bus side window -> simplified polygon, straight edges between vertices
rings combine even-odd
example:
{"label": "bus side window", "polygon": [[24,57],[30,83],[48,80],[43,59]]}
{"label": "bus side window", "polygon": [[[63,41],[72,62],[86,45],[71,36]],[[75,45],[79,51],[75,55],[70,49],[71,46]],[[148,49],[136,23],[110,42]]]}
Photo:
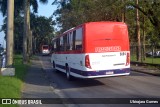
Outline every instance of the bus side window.
{"label": "bus side window", "polygon": [[60,37],[60,51],[63,51],[64,50],[64,46],[63,37],[64,36]]}
{"label": "bus side window", "polygon": [[59,37],[56,41],[56,51],[60,51],[60,40]]}
{"label": "bus side window", "polygon": [[70,34],[71,33],[67,34],[67,42],[66,49],[69,50],[70,50]]}
{"label": "bus side window", "polygon": [[73,32],[70,32],[69,37],[69,50],[73,50]]}
{"label": "bus side window", "polygon": [[73,31],[73,39],[72,37],[73,41],[72,50],[75,50],[75,43],[76,35],[76,31],[77,30]]}
{"label": "bus side window", "polygon": [[66,51],[67,49],[67,34],[63,36],[63,51]]}
{"label": "bus side window", "polygon": [[54,41],[52,47],[52,51],[54,51],[55,52],[57,48],[56,41]]}
{"label": "bus side window", "polygon": [[76,30],[76,34],[75,45],[76,50],[81,50],[82,48],[82,28],[80,28]]}

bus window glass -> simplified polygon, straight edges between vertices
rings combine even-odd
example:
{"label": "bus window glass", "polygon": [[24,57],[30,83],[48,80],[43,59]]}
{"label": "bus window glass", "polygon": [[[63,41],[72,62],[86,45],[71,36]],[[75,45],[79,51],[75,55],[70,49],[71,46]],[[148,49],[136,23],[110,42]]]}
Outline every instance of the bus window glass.
{"label": "bus window glass", "polygon": [[56,51],[60,51],[60,40],[59,37],[56,41]]}
{"label": "bus window glass", "polygon": [[60,51],[63,51],[64,47],[63,49],[64,46],[63,45],[63,37],[60,37]]}
{"label": "bus window glass", "polygon": [[56,40],[53,40],[51,43],[52,46],[51,47],[52,50],[55,50],[56,46]]}
{"label": "bus window glass", "polygon": [[69,46],[70,44],[69,49],[70,50],[72,50],[73,46],[73,33],[72,31],[69,35]]}
{"label": "bus window glass", "polygon": [[82,28],[80,28],[76,30],[76,34],[75,45],[76,50],[82,49]]}
{"label": "bus window glass", "polygon": [[67,34],[67,48],[66,46],[67,50],[70,50],[70,34]]}
{"label": "bus window glass", "polygon": [[72,46],[72,50],[75,50],[75,45],[76,35],[76,31],[77,30],[73,31],[73,36],[72,40],[73,40]]}
{"label": "bus window glass", "polygon": [[63,38],[63,50],[66,51],[67,47],[67,35],[64,35]]}
{"label": "bus window glass", "polygon": [[54,42],[54,49],[58,48],[57,47],[56,42]]}
{"label": "bus window glass", "polygon": [[43,50],[49,49],[49,46],[48,45],[44,46],[46,45],[42,46]]}

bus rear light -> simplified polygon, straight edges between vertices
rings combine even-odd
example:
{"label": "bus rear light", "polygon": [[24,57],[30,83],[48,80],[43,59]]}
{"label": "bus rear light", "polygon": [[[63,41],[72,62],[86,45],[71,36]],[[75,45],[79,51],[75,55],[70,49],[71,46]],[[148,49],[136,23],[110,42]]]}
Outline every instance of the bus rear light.
{"label": "bus rear light", "polygon": [[85,58],[85,65],[86,67],[91,69],[90,61],[89,56],[90,55],[86,55]]}
{"label": "bus rear light", "polygon": [[126,65],[127,67],[130,63],[130,55],[131,54],[127,53],[126,60]]}

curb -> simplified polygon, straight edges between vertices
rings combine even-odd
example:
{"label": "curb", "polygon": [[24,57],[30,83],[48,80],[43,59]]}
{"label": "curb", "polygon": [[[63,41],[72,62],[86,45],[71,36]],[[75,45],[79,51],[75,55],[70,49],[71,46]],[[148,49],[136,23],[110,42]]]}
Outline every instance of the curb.
{"label": "curb", "polygon": [[147,72],[140,70],[132,68],[130,69],[133,71],[139,72],[143,73],[155,76],[160,76],[160,73],[155,73]]}
{"label": "curb", "polygon": [[160,66],[160,64],[156,64],[148,63],[136,62],[131,61],[130,63],[134,65],[138,64],[139,65],[147,65],[156,66]]}

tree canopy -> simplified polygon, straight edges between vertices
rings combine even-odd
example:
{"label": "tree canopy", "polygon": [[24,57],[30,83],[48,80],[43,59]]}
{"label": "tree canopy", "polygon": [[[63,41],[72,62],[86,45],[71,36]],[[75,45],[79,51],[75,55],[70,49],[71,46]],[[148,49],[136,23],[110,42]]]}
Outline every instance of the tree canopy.
{"label": "tree canopy", "polygon": [[[139,2],[138,5],[135,2],[135,0],[54,0],[52,4],[54,5],[58,5],[58,6],[57,10],[53,12],[53,17],[57,18],[56,19],[55,21],[59,28],[61,29],[60,32],[63,32],[71,28],[86,22],[101,21],[122,21],[126,23],[128,25],[130,40],[131,45],[133,45],[137,44],[136,24],[136,9],[140,10],[139,11],[139,19],[137,19],[139,21],[140,25],[140,39],[143,40],[142,44],[150,44],[155,46],[160,45],[160,14],[159,16],[160,10],[160,0],[136,0]],[[30,15],[31,17],[31,28],[33,36],[43,43],[44,41],[44,43],[51,38],[51,34],[53,37],[53,32],[54,30],[53,25],[55,25],[52,20],[52,18],[41,17],[34,15],[37,11],[38,7],[38,0],[33,0],[29,0],[33,10],[33,14]],[[15,32],[14,30],[15,38],[15,47],[21,46],[23,46],[19,44],[22,43],[23,33],[22,25],[25,23],[22,21],[24,18],[24,0],[15,0],[15,4],[14,2],[15,8],[15,23],[14,21],[15,27]],[[0,0],[0,11],[2,12],[3,16],[6,16],[7,8],[7,0]],[[5,32],[6,32],[6,20],[5,18],[4,23],[4,24],[1,29]],[[39,0],[39,1],[43,3],[47,3],[49,1],[47,0]]]}
{"label": "tree canopy", "polygon": [[[37,14],[38,4],[37,0],[30,0],[30,3],[33,8],[33,12],[30,16],[31,24],[31,30],[34,38],[38,38],[39,42],[37,40],[37,46],[41,44],[40,43],[41,40],[46,41],[46,38],[51,38],[52,35],[53,37],[53,31],[54,31],[52,18],[51,17],[49,18],[41,16],[35,15],[36,12]],[[14,46],[15,52],[19,52],[22,53],[22,52],[23,44],[22,46],[23,41],[23,37],[24,31],[23,27],[24,23],[24,13],[23,6],[24,0],[15,0],[14,4],[15,6],[14,23]],[[6,18],[7,10],[7,0],[0,0],[0,10],[5,18],[4,19],[2,27],[1,26],[0,31],[4,31],[4,32],[6,36],[7,22],[7,16]],[[49,1],[47,0],[38,0],[43,3],[47,3]]]}
{"label": "tree canopy", "polygon": [[[160,23],[160,14],[159,16],[160,10],[160,0],[139,0],[139,4],[138,7],[135,3],[135,0],[66,0],[58,1],[60,0],[55,0],[52,5],[59,5],[59,7],[54,13],[56,20],[57,24],[61,27],[62,32],[70,28],[74,27],[78,25],[86,22],[97,21],[122,21],[122,15],[124,11],[125,17],[125,23],[127,23],[129,27],[129,32],[131,41],[136,42],[135,39],[135,23],[136,25],[135,16],[135,9],[137,8],[140,12],[140,20],[141,30],[145,28],[146,35],[152,37],[153,35],[159,38],[160,36],[160,27],[159,29]],[[145,23],[145,26],[141,26],[143,25],[142,23]],[[145,18],[144,22],[143,22],[143,18]]]}

